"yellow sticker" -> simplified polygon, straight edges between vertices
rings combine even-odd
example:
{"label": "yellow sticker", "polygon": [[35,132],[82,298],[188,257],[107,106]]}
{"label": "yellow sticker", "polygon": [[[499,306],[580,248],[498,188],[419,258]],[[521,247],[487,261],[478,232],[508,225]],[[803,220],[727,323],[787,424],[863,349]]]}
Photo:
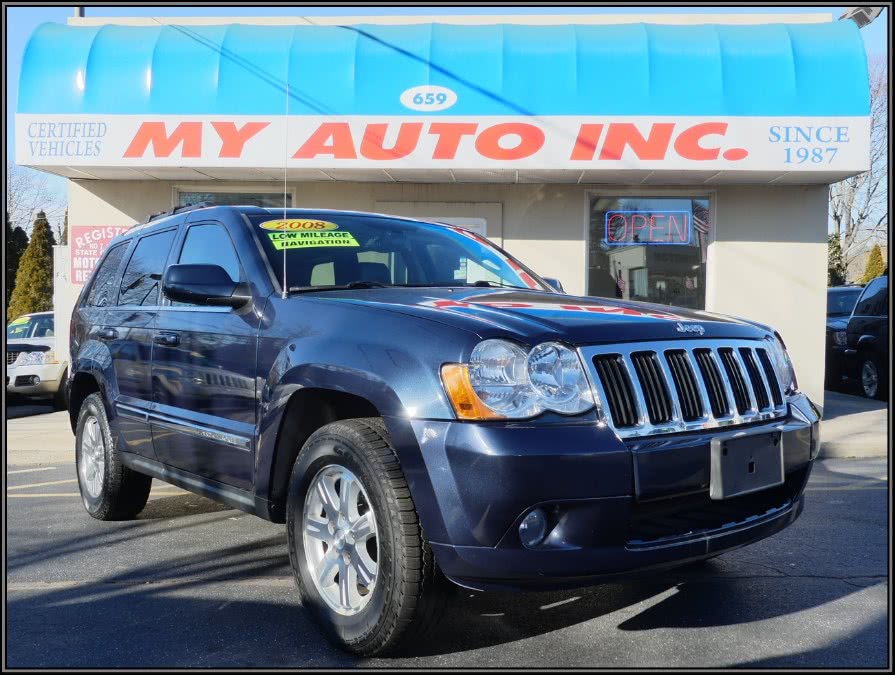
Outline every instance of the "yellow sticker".
{"label": "yellow sticker", "polygon": [[359,244],[350,232],[342,231],[306,232],[301,231],[297,232],[271,232],[267,234],[277,250],[308,247],[358,247]]}
{"label": "yellow sticker", "polygon": [[260,227],[267,230],[294,231],[324,231],[337,230],[339,226],[334,223],[322,220],[308,219],[282,219],[261,222]]}

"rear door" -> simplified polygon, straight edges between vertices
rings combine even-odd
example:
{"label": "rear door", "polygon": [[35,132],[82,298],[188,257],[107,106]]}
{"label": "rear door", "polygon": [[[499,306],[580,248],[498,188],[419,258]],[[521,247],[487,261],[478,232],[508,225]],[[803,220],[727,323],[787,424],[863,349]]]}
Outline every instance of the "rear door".
{"label": "rear door", "polygon": [[852,349],[868,349],[885,363],[888,345],[888,275],[872,280],[864,290],[849,321],[847,331],[848,346]]}
{"label": "rear door", "polygon": [[159,309],[161,277],[177,233],[177,225],[147,234],[138,239],[125,266],[117,296],[117,303],[107,306],[100,321],[93,329],[93,336],[106,344],[111,355],[114,374],[112,390],[107,394],[114,406],[124,450],[152,458],[154,454],[148,420],[152,399],[150,372],[153,343],[153,323]]}
{"label": "rear door", "polygon": [[[256,403],[255,369],[257,337],[260,319],[251,302],[240,309],[191,305],[166,299],[155,325],[152,373],[152,386],[155,405],[151,420],[155,451],[159,460],[178,468],[239,488],[250,488],[253,482]],[[171,263],[215,264],[224,268],[234,281],[246,281],[244,267],[227,226],[214,220],[188,224]]]}

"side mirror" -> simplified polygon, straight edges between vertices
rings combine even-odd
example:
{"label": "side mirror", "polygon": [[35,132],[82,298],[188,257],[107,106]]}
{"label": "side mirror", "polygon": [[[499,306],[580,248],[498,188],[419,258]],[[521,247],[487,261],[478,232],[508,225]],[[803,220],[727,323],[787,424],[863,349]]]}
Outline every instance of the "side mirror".
{"label": "side mirror", "polygon": [[542,277],[543,280],[555,290],[560,293],[565,293],[564,289],[560,281],[556,278]]}
{"label": "side mirror", "polygon": [[162,291],[171,300],[199,305],[239,307],[243,305],[250,299],[250,295],[242,284],[231,279],[228,273],[219,265],[195,264],[181,264],[168,267],[163,278]]}

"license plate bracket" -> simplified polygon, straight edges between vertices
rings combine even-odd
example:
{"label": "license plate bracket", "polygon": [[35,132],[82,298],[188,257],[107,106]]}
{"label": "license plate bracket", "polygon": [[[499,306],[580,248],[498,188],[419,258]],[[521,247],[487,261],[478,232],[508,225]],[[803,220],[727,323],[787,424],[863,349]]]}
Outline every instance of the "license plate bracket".
{"label": "license plate bracket", "polygon": [[714,500],[723,500],[779,485],[785,481],[784,473],[782,432],[775,431],[756,434],[742,435],[728,435],[716,437],[711,440],[710,481],[710,498]]}

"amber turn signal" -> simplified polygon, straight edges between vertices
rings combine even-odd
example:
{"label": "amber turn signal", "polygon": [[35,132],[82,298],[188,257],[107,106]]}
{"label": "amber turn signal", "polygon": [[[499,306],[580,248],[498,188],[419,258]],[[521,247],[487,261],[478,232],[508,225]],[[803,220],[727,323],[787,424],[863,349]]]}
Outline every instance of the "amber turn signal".
{"label": "amber turn signal", "polygon": [[471,384],[467,365],[461,364],[444,364],[441,369],[441,378],[446,392],[458,419],[473,420],[504,419],[501,415],[491,410],[478,398]]}

